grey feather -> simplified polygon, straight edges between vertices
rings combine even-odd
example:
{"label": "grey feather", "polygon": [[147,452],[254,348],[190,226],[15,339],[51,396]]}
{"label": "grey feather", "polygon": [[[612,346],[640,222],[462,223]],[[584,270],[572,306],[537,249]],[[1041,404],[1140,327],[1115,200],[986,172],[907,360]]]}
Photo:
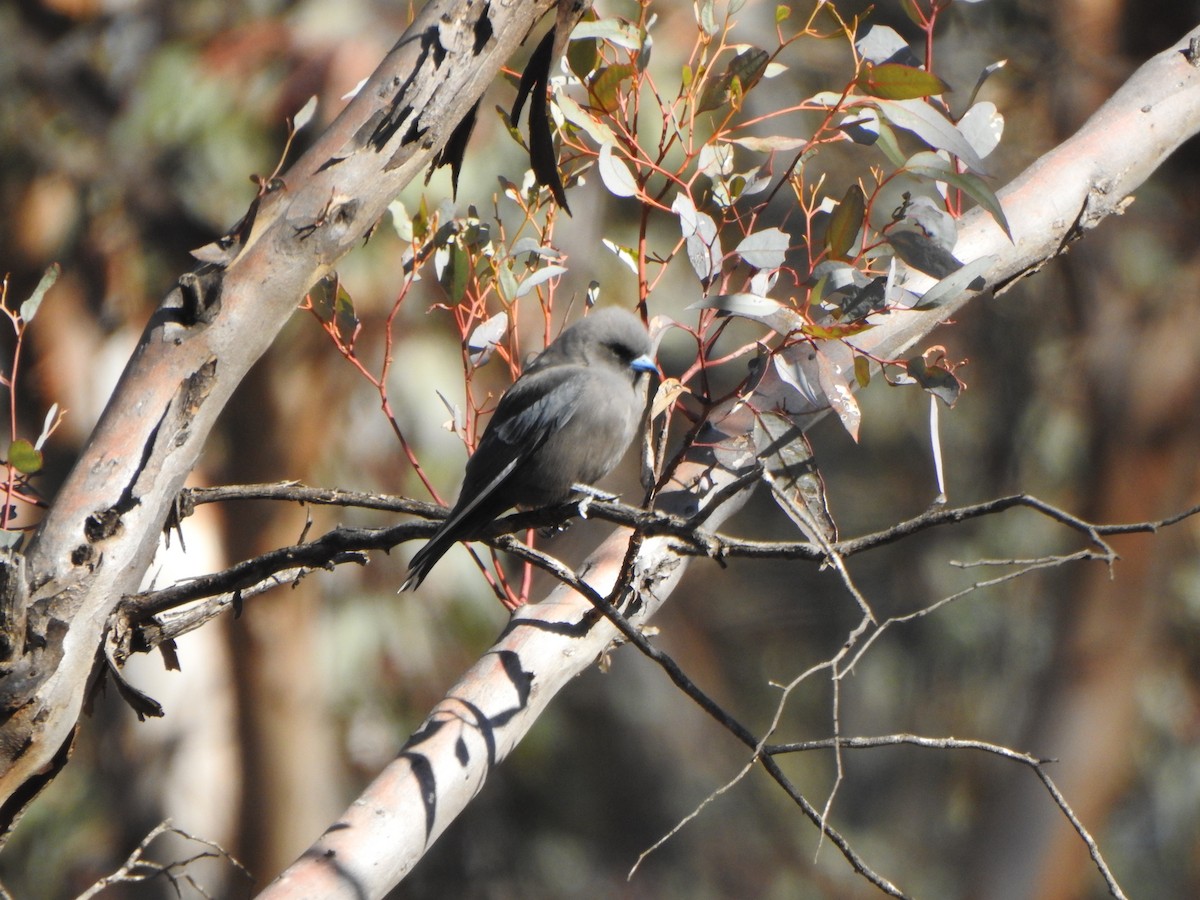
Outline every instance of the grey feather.
{"label": "grey feather", "polygon": [[608,474],[626,453],[641,420],[644,402],[639,382],[643,373],[655,370],[649,338],[640,320],[626,310],[602,308],[564,331],[526,369],[502,397],[474,453],[468,461],[460,496],[439,530],[413,558],[402,590],[418,587],[435,563],[458,541],[469,538],[512,507],[540,507],[567,501],[575,484],[591,484]]}

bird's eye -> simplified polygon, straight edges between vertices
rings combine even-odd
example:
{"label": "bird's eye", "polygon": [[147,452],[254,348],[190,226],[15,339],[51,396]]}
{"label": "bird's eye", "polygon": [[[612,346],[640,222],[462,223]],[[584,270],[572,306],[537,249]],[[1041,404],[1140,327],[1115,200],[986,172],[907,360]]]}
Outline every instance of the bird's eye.
{"label": "bird's eye", "polygon": [[630,348],[624,345],[615,342],[605,343],[605,347],[622,362],[630,362],[634,358],[634,354]]}

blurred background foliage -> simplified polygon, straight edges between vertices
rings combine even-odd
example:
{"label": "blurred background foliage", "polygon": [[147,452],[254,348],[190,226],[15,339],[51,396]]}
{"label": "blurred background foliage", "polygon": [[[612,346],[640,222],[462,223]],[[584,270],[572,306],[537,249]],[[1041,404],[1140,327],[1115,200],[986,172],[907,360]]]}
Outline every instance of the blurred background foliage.
{"label": "blurred background foliage", "polygon": [[[25,0],[0,5],[0,259],[16,299],[27,295],[52,260],[64,268],[33,329],[19,416],[33,434],[53,401],[70,410],[47,450],[47,496],[87,434],[150,312],[199,248],[238,220],[254,193],[248,175],[273,171],[292,115],[314,94],[321,99],[313,134],[389,48],[409,20],[408,5],[373,1]],[[136,660],[130,678],[166,705],[166,718],[142,724],[111,692],[97,698],[69,768],[33,806],[0,859],[0,879],[15,897],[71,897],[114,868],[161,819],[229,848],[263,885],[330,823],[504,624],[503,612],[457,550],[416,595],[395,596],[407,550],[252,601],[239,619],[216,623],[180,642],[181,673],[165,673],[159,657]],[[911,733],[984,739],[1057,760],[1050,772],[1134,895],[1200,896],[1200,525],[1113,541],[1123,558],[1112,581],[1099,565],[1055,568],[977,594],[880,640],[841,691],[843,734]],[[1200,160],[1193,140],[1141,191],[1132,207],[1000,299],[977,303],[931,341],[945,344],[970,388],[941,421],[952,504],[1023,490],[1097,521],[1153,520],[1197,502],[1200,351]],[[677,693],[655,667],[625,649],[570,687],[395,895],[409,897],[846,897],[874,895],[765,778],[750,776],[625,878],[636,857],[742,766],[745,751]],[[988,755],[909,748],[850,751],[831,817],[872,866],[919,897],[1070,898],[1104,894],[1084,848],[1029,771]],[[953,7],[938,38],[938,74],[965,95],[985,64],[1010,61],[984,88],[1009,124],[992,164],[997,187],[1075,129],[1136,65],[1196,24],[1200,4],[1175,0],[990,0]],[[299,314],[237,394],[207,450],[196,484],[282,480],[426,496],[402,459],[373,390],[337,355],[312,318]],[[834,575],[801,563],[700,563],[657,621],[660,642],[700,685],[756,730],[766,727],[778,698],[775,688],[838,649],[856,612]],[[875,383],[863,393],[862,441],[855,446],[831,416],[811,436],[843,535],[872,531],[924,510],[935,496],[924,395]],[[885,547],[850,563],[858,584],[883,616],[915,609],[985,576],[949,561],[1032,557],[1076,548],[1076,537],[1020,511]],[[391,388],[396,415],[442,494],[453,496],[465,454],[434,391],[462,392],[459,341],[432,280],[405,300]],[[160,584],[296,541],[304,527],[384,522],[376,513],[249,504],[201,510],[151,573]],[[575,214],[554,232],[572,270],[558,289],[563,303],[600,281],[606,302],[633,302],[633,277],[599,242],[629,243],[632,201],[614,201],[594,177],[569,195]],[[497,176],[521,185],[528,162],[490,109],[512,103],[512,84],[501,78],[484,101],[459,184],[458,211],[504,209]],[[378,354],[382,323],[403,281],[400,240],[387,224],[338,268],[363,322],[361,355]],[[843,43],[809,41],[788,72],[749,95],[760,113],[844,84],[853,71]],[[652,72],[672,91],[696,31],[691,4],[658,4]],[[831,734],[831,687],[818,676],[791,699],[779,739],[814,739]],[[833,758],[813,753],[786,762],[788,772],[819,807],[834,784]],[[699,295],[693,274],[679,261],[651,299],[651,311],[676,315]],[[763,496],[729,530],[751,538],[790,535],[794,526]],[[773,46],[774,4],[750,1],[738,15],[737,40]],[[252,882],[219,861],[194,870],[213,896],[250,896]],[[450,196],[445,171],[401,197],[409,212]],[[604,527],[581,522],[553,550],[577,560]],[[870,16],[919,42],[898,1],[886,0]],[[827,193],[838,199],[864,163],[830,164]],[[162,881],[110,889],[105,897],[170,896]],[[164,840],[150,855],[176,859],[197,849]],[[637,16],[632,2],[603,2],[602,15]],[[676,373],[685,362],[668,343],[663,364]],[[660,239],[669,247],[679,233],[665,216]],[[847,18],[867,4],[842,0]]]}

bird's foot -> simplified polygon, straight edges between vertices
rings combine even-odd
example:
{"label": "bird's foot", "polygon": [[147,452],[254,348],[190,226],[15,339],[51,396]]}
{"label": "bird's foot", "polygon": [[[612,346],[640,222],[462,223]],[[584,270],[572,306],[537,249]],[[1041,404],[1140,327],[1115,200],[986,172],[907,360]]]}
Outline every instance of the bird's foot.
{"label": "bird's foot", "polygon": [[577,501],[578,507],[578,513],[581,518],[586,519],[592,501],[609,502],[617,500],[619,495],[604,491],[591,485],[581,484],[574,484],[571,489],[576,493],[583,496]]}

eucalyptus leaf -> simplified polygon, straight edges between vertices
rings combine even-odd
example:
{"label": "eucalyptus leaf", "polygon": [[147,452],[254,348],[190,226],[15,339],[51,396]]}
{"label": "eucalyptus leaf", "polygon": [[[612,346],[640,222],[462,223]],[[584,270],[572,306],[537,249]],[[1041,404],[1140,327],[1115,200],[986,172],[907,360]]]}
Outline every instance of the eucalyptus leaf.
{"label": "eucalyptus leaf", "polygon": [[61,272],[60,263],[54,262],[46,269],[31,295],[20,305],[19,314],[22,320],[27,324],[33,320],[46,294],[57,280]]}
{"label": "eucalyptus leaf", "polygon": [[856,108],[839,120],[836,127],[847,135],[855,143],[866,146],[870,146],[876,143],[880,136],[880,120],[878,111],[872,107],[865,106]]}
{"label": "eucalyptus leaf", "polygon": [[986,158],[998,145],[1002,137],[1005,121],[1003,115],[999,113],[994,103],[986,100],[975,104],[959,119],[958,128],[982,159]]}
{"label": "eucalyptus leaf", "polygon": [[402,201],[396,198],[388,205],[387,210],[390,216],[393,227],[400,240],[406,243],[412,243],[414,234],[412,218],[408,214]]}
{"label": "eucalyptus leaf", "polygon": [[538,286],[555,277],[561,276],[568,271],[567,267],[560,265],[547,265],[529,274],[520,284],[516,293],[517,298],[524,296]]}
{"label": "eucalyptus leaf", "polygon": [[751,233],[738,244],[736,252],[746,263],[758,269],[775,269],[783,264],[790,244],[790,236],[778,228],[774,227]]}
{"label": "eucalyptus leaf", "polygon": [[953,273],[943,278],[922,296],[915,309],[929,309],[938,307],[952,300],[967,290],[981,291],[986,283],[983,275],[997,263],[996,255],[986,255],[963,265]]}
{"label": "eucalyptus leaf", "polygon": [[837,527],[828,508],[824,482],[817,467],[811,445],[802,429],[785,417],[770,413],[756,417],[753,437],[756,453],[763,464],[764,476],[778,504],[808,538],[816,544],[830,544],[838,539]]}
{"label": "eucalyptus leaf", "polygon": [[987,174],[982,160],[960,131],[941,113],[922,99],[894,100],[883,98],[873,98],[868,102],[877,106],[884,118],[897,127],[911,132],[934,149],[943,149],[962,160],[973,171],[980,174]]}
{"label": "eucalyptus leaf", "polygon": [[771,56],[765,51],[754,47],[750,47],[737,54],[721,73],[712,78],[707,82],[698,102],[697,111],[704,112],[719,108],[734,99],[735,96],[744,96],[761,78]]}
{"label": "eucalyptus leaf", "polygon": [[616,137],[608,126],[586,111],[571,97],[556,87],[554,94],[554,103],[567,121],[587,134],[599,145],[612,144],[616,143]]}
{"label": "eucalyptus leaf", "polygon": [[601,244],[615,254],[620,261],[636,276],[639,271],[638,254],[634,249],[621,245],[607,238],[602,238]]}
{"label": "eucalyptus leaf", "polygon": [[27,440],[22,438],[12,442],[8,448],[7,461],[19,472],[26,475],[32,475],[40,471],[43,465],[43,459],[41,451],[37,449]]}
{"label": "eucalyptus leaf", "polygon": [[872,64],[895,63],[912,66],[918,65],[919,61],[902,36],[894,29],[888,26],[874,25],[854,43],[859,55]]}
{"label": "eucalyptus leaf", "polygon": [[936,278],[943,278],[960,269],[963,265],[948,248],[918,228],[895,229],[888,233],[887,240],[901,259],[911,267]]}
{"label": "eucalyptus leaf", "polygon": [[41,432],[34,445],[35,449],[40,451],[58,422],[59,414],[59,407],[58,403],[53,403],[46,414]]}
{"label": "eucalyptus leaf", "polygon": [[592,21],[580,21],[571,32],[571,41],[579,41],[590,39],[600,39],[629,50],[637,51],[641,49],[643,40],[641,31],[635,24],[612,18],[605,18]]}
{"label": "eucalyptus leaf", "polygon": [[953,249],[957,241],[957,223],[953,216],[931,198],[924,196],[918,196],[904,203],[900,227],[920,229],[933,243],[949,251]]}
{"label": "eucalyptus leaf", "polygon": [[979,92],[983,85],[991,75],[1003,68],[1007,65],[1007,60],[1005,59],[993,63],[984,68],[979,77],[970,95],[968,102],[968,106],[974,105]]}
{"label": "eucalyptus leaf", "polygon": [[862,287],[856,287],[845,292],[838,300],[842,314],[840,322],[847,323],[859,321],[871,314],[883,310],[887,304],[887,277],[878,276]]}
{"label": "eucalyptus leaf", "polygon": [[632,77],[636,72],[636,68],[628,64],[618,64],[600,69],[593,77],[590,84],[591,93],[592,97],[600,108],[610,113],[617,110],[617,97],[623,82]]}
{"label": "eucalyptus leaf", "polygon": [[906,361],[906,371],[922,388],[943,402],[949,407],[953,407],[962,389],[962,385],[958,378],[947,369],[939,366],[928,366],[922,357],[915,357]]}
{"label": "eucalyptus leaf", "polygon": [[477,368],[487,363],[490,359],[495,348],[507,332],[509,325],[509,318],[506,312],[501,311],[489,318],[474,329],[468,337],[467,345],[470,352],[469,359],[472,366]]}
{"label": "eucalyptus leaf", "polygon": [[292,124],[295,131],[303,129],[312,119],[316,111],[318,103],[318,99],[316,95],[312,95],[306,102],[294,117]]}
{"label": "eucalyptus leaf", "polygon": [[959,173],[952,168],[950,162],[938,154],[928,151],[923,151],[913,156],[903,166],[909,173],[936,181],[940,181],[964,191],[990,213],[996,222],[1011,240],[1012,234],[1004,212],[996,195],[981,178],[970,173]]}
{"label": "eucalyptus leaf", "polygon": [[339,281],[334,304],[334,315],[333,319],[339,339],[344,346],[351,347],[358,333],[361,324],[355,310],[353,300],[347,289]]}
{"label": "eucalyptus leaf", "polygon": [[600,149],[598,161],[598,167],[601,179],[605,186],[615,197],[627,197],[636,196],[638,192],[638,185],[627,164],[621,158],[614,156],[614,144],[606,143]]}
{"label": "eucalyptus leaf", "polygon": [[846,258],[856,239],[864,221],[866,204],[863,192],[857,184],[852,184],[847,190],[842,200],[833,212],[826,231],[825,244],[829,257],[833,259],[842,259]]}
{"label": "eucalyptus leaf", "polygon": [[557,259],[563,258],[561,252],[552,246],[543,244],[540,237],[526,236],[515,241],[510,250],[510,254],[515,260],[527,255],[531,258],[527,261],[531,264],[535,261],[533,257]]}
{"label": "eucalyptus leaf", "polygon": [[740,293],[717,295],[705,298],[687,307],[689,309],[716,309],[722,312],[760,322],[780,334],[784,335],[802,330],[806,324],[803,316],[793,308],[772,299],[762,296],[744,292]]}
{"label": "eucalyptus leaf", "polygon": [[937,76],[916,67],[892,63],[873,65],[868,63],[863,66],[856,81],[859,88],[865,93],[875,97],[897,100],[910,100],[945,93],[950,88]]}
{"label": "eucalyptus leaf", "polygon": [[696,211],[689,198],[680,193],[672,207],[680,217],[681,230],[686,242],[686,248],[689,261],[702,283],[707,284],[714,275],[720,272],[723,256],[717,226],[711,216]]}
{"label": "eucalyptus leaf", "polygon": [[822,341],[815,343],[801,343],[786,347],[773,357],[775,371],[783,382],[795,391],[800,402],[788,404],[793,408],[800,405],[802,412],[814,412],[829,408],[834,411],[852,438],[857,441],[861,422],[861,411],[849,383],[854,374],[853,352],[842,341]]}
{"label": "eucalyptus leaf", "polygon": [[770,152],[795,150],[805,147],[809,142],[805,138],[777,135],[772,136],[733,138],[725,138],[729,143],[733,143],[755,152]]}
{"label": "eucalyptus leaf", "polygon": [[499,264],[497,271],[497,285],[501,298],[505,303],[510,304],[517,300],[518,283],[511,267],[507,264]]}

